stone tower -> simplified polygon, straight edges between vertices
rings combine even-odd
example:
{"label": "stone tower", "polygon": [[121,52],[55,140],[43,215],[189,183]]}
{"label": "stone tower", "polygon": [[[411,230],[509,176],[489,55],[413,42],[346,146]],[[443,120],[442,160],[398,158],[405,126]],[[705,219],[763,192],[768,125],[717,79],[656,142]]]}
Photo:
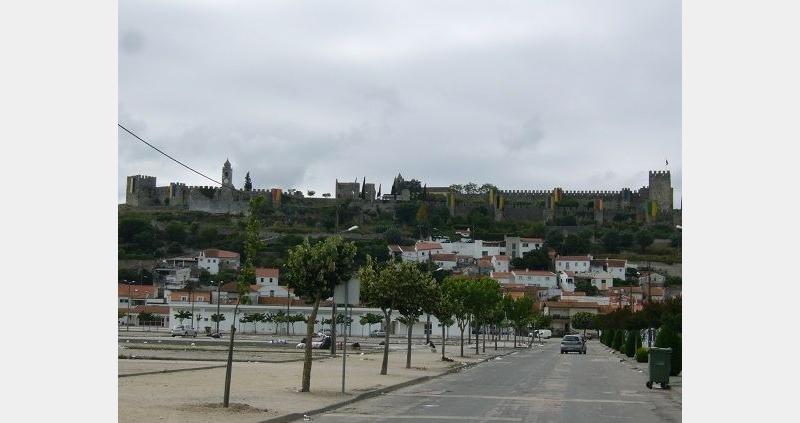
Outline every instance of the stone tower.
{"label": "stone tower", "polygon": [[673,189],[671,185],[670,171],[649,171],[649,199],[656,202],[659,212],[671,212],[673,208]]}
{"label": "stone tower", "polygon": [[229,161],[227,159],[223,166],[222,173],[222,186],[233,188],[233,182],[232,184],[233,176],[232,167]]}

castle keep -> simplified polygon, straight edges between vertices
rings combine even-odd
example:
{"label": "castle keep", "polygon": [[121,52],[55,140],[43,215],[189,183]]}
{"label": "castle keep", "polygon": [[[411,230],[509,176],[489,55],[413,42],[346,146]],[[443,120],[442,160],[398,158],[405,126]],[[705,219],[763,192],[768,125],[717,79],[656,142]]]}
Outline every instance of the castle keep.
{"label": "castle keep", "polygon": [[281,188],[242,190],[236,189],[233,184],[233,168],[227,159],[222,170],[222,187],[210,186],[188,186],[182,183],[172,182],[165,186],[156,186],[156,178],[152,176],[136,175],[127,177],[126,194],[126,205],[138,208],[148,208],[159,207],[216,213],[243,214],[247,209],[250,198],[262,196],[275,206],[279,206],[282,193]]}
{"label": "castle keep", "polygon": [[[661,219],[680,219],[680,213],[673,210],[673,190],[669,171],[649,171],[648,185],[635,190],[624,188],[618,191],[566,191],[559,187],[548,190],[503,190],[491,188],[484,192],[469,194],[459,193],[444,187],[425,187],[421,193],[413,195],[406,189],[399,190],[395,188],[405,182],[400,175],[395,179],[391,194],[380,195],[380,187],[376,192],[374,183],[366,183],[366,178],[361,182],[335,182],[335,199],[321,198],[312,198],[307,201],[349,201],[372,209],[378,202],[385,211],[393,209],[393,203],[415,199],[447,206],[451,216],[467,216],[474,210],[480,208],[488,209],[494,220],[539,220],[557,223],[560,217],[575,216],[579,223],[600,223],[620,218],[651,222]],[[280,188],[243,190],[233,186],[233,168],[227,159],[222,168],[222,187],[200,186],[187,186],[182,183],[172,182],[165,186],[157,186],[155,176],[136,175],[127,177],[126,204],[138,208],[169,208],[216,213],[243,214],[247,208],[250,199],[258,196],[265,197],[274,207],[279,207],[283,193]]]}

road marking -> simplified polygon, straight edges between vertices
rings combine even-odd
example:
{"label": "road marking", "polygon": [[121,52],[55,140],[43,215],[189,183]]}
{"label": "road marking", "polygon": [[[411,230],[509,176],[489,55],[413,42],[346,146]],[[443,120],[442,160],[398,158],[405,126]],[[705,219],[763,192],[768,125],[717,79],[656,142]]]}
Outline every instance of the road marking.
{"label": "road marking", "polygon": [[645,404],[645,402],[639,401],[618,400],[610,399],[589,399],[567,398],[523,397],[501,396],[469,395],[447,394],[432,394],[398,393],[391,393],[386,396],[424,397],[459,398],[490,399],[520,401],[541,401],[564,402],[589,403],[602,403],[625,404]]}
{"label": "road marking", "polygon": [[396,415],[366,414],[327,413],[323,416],[355,418],[380,419],[416,419],[424,421],[436,419],[441,420],[454,420],[463,421],[467,420],[490,421],[510,421],[517,422],[522,421],[522,418],[490,417],[464,416],[447,416],[425,415]]}

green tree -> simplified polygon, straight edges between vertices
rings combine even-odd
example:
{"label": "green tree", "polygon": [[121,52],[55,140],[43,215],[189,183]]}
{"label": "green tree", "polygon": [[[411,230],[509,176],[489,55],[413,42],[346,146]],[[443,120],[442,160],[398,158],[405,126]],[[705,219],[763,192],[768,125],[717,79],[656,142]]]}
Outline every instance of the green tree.
{"label": "green tree", "polygon": [[[442,334],[441,348],[442,352],[442,359],[445,359],[446,329],[454,323],[453,318],[453,307],[452,300],[447,295],[441,283],[445,279],[439,280],[437,278],[437,283],[432,305],[431,314],[435,316],[440,323]],[[434,276],[443,272],[435,272]]]}
{"label": "green tree", "polygon": [[386,331],[381,371],[381,375],[387,375],[389,344],[389,330],[392,314],[395,310],[412,314],[417,295],[414,291],[419,289],[428,290],[428,285],[433,283],[414,262],[391,262],[381,265],[371,257],[367,257],[367,263],[359,269],[358,276],[361,282],[361,298],[368,306],[380,308],[384,315]]}
{"label": "green tree", "polygon": [[181,326],[182,324],[183,326],[183,320],[188,319],[192,318],[192,314],[190,311],[186,310],[182,310],[174,314],[174,317],[179,320]]}
{"label": "green tree", "polygon": [[514,299],[507,296],[504,298],[504,307],[506,310],[506,317],[511,322],[514,329],[514,346],[516,349],[517,343],[517,337],[531,322],[531,318],[533,314],[533,301],[529,296],[524,296]]}
{"label": "green tree", "polygon": [[619,329],[615,331],[612,347],[614,350],[619,351],[621,350],[624,340],[624,330]]}
{"label": "green tree", "polygon": [[515,269],[547,270],[550,270],[552,266],[552,261],[549,256],[546,248],[541,248],[524,253],[522,257],[518,257],[511,260],[511,266]]}
{"label": "green tree", "polygon": [[641,248],[641,251],[645,251],[645,249],[651,245],[654,241],[654,236],[650,231],[644,230],[640,230],[636,235],[636,241],[637,245]]}
{"label": "green tree", "polygon": [[371,333],[371,325],[381,323],[383,319],[383,317],[377,314],[373,313],[368,313],[361,316],[359,320],[361,325],[368,325],[368,333],[372,334]]}
{"label": "green tree", "polygon": [[[215,313],[210,316],[212,322],[218,323],[223,321],[226,319],[225,318],[224,314],[219,313]],[[218,329],[218,324],[217,327]]]}
{"label": "green tree", "polygon": [[156,316],[154,314],[147,312],[142,312],[138,314],[138,321],[140,325],[151,325],[156,320]]}
{"label": "green tree", "polygon": [[618,230],[611,229],[604,234],[601,239],[601,242],[605,251],[611,253],[619,253],[622,246],[621,234]]}
{"label": "green tree", "polygon": [[575,291],[578,292],[585,292],[587,296],[597,296],[599,292],[598,288],[592,284],[590,280],[582,279],[576,281],[575,286],[576,284]]}
{"label": "green tree", "polygon": [[397,306],[397,310],[402,316],[407,327],[407,353],[406,368],[411,368],[411,341],[413,325],[423,313],[432,311],[434,305],[432,301],[436,292],[436,286],[434,281],[429,272],[424,272],[417,267],[413,267],[414,271],[409,271],[402,274],[403,281],[402,282],[405,293]]}
{"label": "green tree", "polygon": [[353,243],[344,241],[340,236],[334,236],[312,245],[307,240],[290,250],[286,266],[288,273],[286,277],[288,286],[294,289],[295,294],[304,299],[308,304],[312,304],[312,311],[307,322],[306,339],[305,357],[302,378],[302,392],[308,392],[310,388],[310,382],[312,362],[311,347],[314,325],[321,300],[332,296],[334,287],[345,280],[349,280],[353,272],[353,259],[356,254],[356,248]]}
{"label": "green tree", "polygon": [[626,336],[624,344],[624,352],[626,356],[630,357],[634,357],[637,349],[641,346],[641,341],[639,333],[639,330],[629,330]]}
{"label": "green tree", "polygon": [[164,233],[167,240],[178,243],[184,243],[188,237],[187,225],[182,222],[178,221],[173,221],[168,224],[165,228]]}
{"label": "green tree", "polygon": [[547,233],[545,240],[545,246],[549,247],[557,251],[560,251],[562,244],[564,239],[563,234],[560,230],[552,230]]}
{"label": "green tree", "polygon": [[575,329],[583,330],[584,337],[587,329],[596,329],[596,317],[594,314],[586,312],[579,312],[572,316],[571,321],[571,327]]}
{"label": "green tree", "polygon": [[243,243],[244,263],[240,270],[236,283],[237,299],[234,309],[230,332],[230,341],[228,347],[228,353],[226,365],[226,373],[223,405],[226,409],[229,405],[230,387],[232,374],[233,352],[233,347],[235,339],[235,324],[238,311],[240,304],[244,304],[249,303],[249,286],[255,279],[255,272],[254,259],[258,250],[263,245],[259,234],[261,223],[258,212],[265,200],[264,197],[255,197],[249,201]]}
{"label": "green tree", "polygon": [[426,203],[422,202],[419,207],[416,213],[415,218],[418,224],[424,224],[428,222],[428,207]]}
{"label": "green tree", "polygon": [[209,285],[211,281],[211,276],[212,276],[209,271],[205,269],[201,269],[199,273],[198,280],[199,284],[204,285]]}
{"label": "green tree", "polygon": [[252,189],[252,182],[250,177],[249,172],[247,172],[245,177],[244,188],[245,191],[251,191]]}

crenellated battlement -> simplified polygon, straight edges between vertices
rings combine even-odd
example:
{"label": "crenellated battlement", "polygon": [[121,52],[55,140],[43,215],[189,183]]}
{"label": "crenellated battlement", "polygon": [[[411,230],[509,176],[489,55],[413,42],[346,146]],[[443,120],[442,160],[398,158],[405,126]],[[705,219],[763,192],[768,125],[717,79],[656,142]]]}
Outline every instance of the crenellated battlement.
{"label": "crenellated battlement", "polygon": [[649,171],[649,176],[668,176],[670,175],[670,171],[668,170],[664,171]]}

